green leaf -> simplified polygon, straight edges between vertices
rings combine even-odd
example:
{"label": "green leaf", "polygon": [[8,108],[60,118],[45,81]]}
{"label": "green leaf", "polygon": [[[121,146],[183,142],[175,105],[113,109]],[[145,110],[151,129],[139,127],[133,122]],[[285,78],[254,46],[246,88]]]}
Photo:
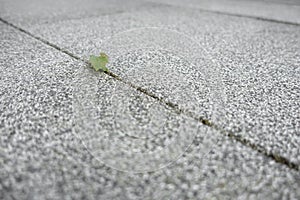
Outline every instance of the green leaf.
{"label": "green leaf", "polygon": [[110,61],[108,61],[108,56],[104,53],[100,53],[100,56],[97,56],[91,55],[89,61],[93,68],[97,71],[102,70],[102,71],[107,72],[109,71],[107,67],[106,68],[106,64]]}

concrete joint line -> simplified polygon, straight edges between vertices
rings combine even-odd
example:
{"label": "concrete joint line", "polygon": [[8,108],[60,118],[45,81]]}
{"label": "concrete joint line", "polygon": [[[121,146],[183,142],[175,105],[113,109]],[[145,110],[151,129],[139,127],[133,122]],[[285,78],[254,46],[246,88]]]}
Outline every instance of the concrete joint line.
{"label": "concrete joint line", "polygon": [[[115,74],[111,72],[103,72],[107,75],[117,80],[146,95],[168,106],[177,112],[176,113],[185,115],[192,118],[206,126],[210,127],[218,131],[222,134],[254,150],[277,162],[286,166],[293,170],[300,171],[300,166],[299,166],[283,156],[272,153],[268,153],[264,147],[250,142],[250,141],[242,137],[231,132],[226,131],[222,129],[217,126],[212,122],[200,116],[197,116],[191,112],[184,109],[179,108],[179,106],[171,102],[165,100],[159,97],[145,89],[135,85],[128,81],[123,80],[122,78]],[[64,53],[77,60],[79,60],[89,65],[89,62],[58,46],[46,40],[27,31],[1,18],[0,17],[0,21],[7,25],[16,29],[23,33],[59,51]],[[212,10],[207,12],[213,12]],[[298,25],[297,23],[292,25]]]}

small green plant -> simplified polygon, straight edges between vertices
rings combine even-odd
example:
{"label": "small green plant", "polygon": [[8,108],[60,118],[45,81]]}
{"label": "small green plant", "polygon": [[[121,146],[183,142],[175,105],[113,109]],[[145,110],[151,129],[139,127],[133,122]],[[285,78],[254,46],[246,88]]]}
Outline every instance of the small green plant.
{"label": "small green plant", "polygon": [[101,56],[97,56],[91,55],[89,61],[93,68],[97,71],[101,70],[105,72],[108,72],[109,71],[107,67],[106,66],[107,63],[109,62],[108,57],[105,53],[101,52],[100,55]]}

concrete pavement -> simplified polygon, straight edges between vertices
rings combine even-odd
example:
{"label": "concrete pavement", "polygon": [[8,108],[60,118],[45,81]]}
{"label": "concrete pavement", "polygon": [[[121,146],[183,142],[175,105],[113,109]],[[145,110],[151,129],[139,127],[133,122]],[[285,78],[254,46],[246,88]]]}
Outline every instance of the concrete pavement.
{"label": "concrete pavement", "polygon": [[[266,13],[261,9],[254,13],[243,9],[248,2],[230,2],[240,8],[238,13],[224,14],[229,9],[221,3],[209,4],[222,13],[208,7],[203,12],[203,5],[193,1],[185,5],[167,2],[129,1],[90,1],[86,2],[62,1],[58,3],[36,1],[16,2],[1,1],[1,97],[0,111],[1,173],[0,195],[5,199],[201,199],[221,198],[260,199],[299,199],[299,166],[300,162],[299,133],[300,118],[299,113],[300,39],[297,12],[297,2],[284,3],[282,7],[278,2],[250,3],[258,8],[268,7],[280,7],[286,11],[281,13]],[[85,62],[90,54],[97,54],[104,50],[111,57],[110,70],[115,76],[93,72]]]}

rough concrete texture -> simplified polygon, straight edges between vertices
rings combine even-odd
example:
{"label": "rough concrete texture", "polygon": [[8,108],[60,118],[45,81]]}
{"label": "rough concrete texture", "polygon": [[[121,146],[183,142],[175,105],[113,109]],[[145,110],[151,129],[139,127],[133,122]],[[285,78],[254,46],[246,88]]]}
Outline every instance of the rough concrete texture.
{"label": "rough concrete texture", "polygon": [[[71,1],[62,1],[54,3],[28,1],[21,3],[1,1],[1,18],[69,52],[68,55],[21,31],[4,23],[0,23],[0,71],[0,199],[300,199],[300,194],[298,190],[300,181],[299,132],[300,127],[299,102],[300,87],[298,81],[300,77],[299,26],[205,12],[179,6],[170,6],[159,3],[106,1],[101,3],[92,0],[85,3],[73,2],[76,6],[72,7]],[[98,54],[101,50],[108,52],[111,59],[109,69],[121,77],[122,81],[102,73],[97,73],[90,69],[87,64],[69,56],[73,54],[87,60],[89,54]],[[265,13],[268,19],[281,20],[289,17],[284,12],[277,15]],[[198,120],[199,116],[209,119],[216,127],[206,126]],[[224,137],[224,131],[235,133],[236,137]],[[295,6],[295,2],[290,1],[282,7]],[[248,3],[235,4],[243,8]],[[241,14],[250,15],[245,10],[241,9]],[[264,8],[259,1],[255,6]],[[274,0],[272,6],[281,4]],[[143,92],[135,86],[144,88]],[[108,9],[103,9],[104,2]],[[258,10],[259,16],[264,11]],[[294,18],[286,21],[295,22]]]}
{"label": "rough concrete texture", "polygon": [[[296,26],[216,14],[210,13],[203,13],[188,9],[161,7],[152,10],[79,20],[72,20],[45,26],[33,26],[30,31],[87,60],[89,54],[98,54],[100,50],[111,53],[113,61],[110,66],[113,72],[141,87],[145,88],[158,96],[180,105],[183,109],[187,109],[198,116],[204,116],[212,120],[218,127],[242,137],[268,153],[289,159],[293,163],[300,164],[299,134],[300,124],[299,100],[300,87],[298,82],[300,74],[299,51],[300,42],[299,37],[300,28]],[[141,60],[149,60],[149,57],[145,57],[136,53],[137,48],[156,48],[157,45],[175,52],[178,60],[182,63],[189,62],[190,68],[177,65],[177,68],[167,63],[149,67],[145,61],[143,65]],[[178,78],[178,74],[182,74],[182,68],[188,69],[183,76]],[[162,28],[164,30],[147,28],[153,26]],[[186,88],[179,91],[174,88]],[[155,37],[156,33],[164,36]],[[153,37],[149,41],[144,38]],[[165,28],[180,32],[169,31]],[[178,42],[164,42],[168,40]]]}
{"label": "rough concrete texture", "polygon": [[252,18],[265,19],[277,21],[285,23],[300,24],[300,2],[296,0],[283,1],[273,0],[253,1],[243,0],[239,1],[233,0],[201,0],[203,1],[191,0],[184,1],[176,0],[151,0],[151,2],[162,3],[167,4],[173,6],[195,8],[210,12],[218,12],[230,15],[243,16]]}
{"label": "rough concrete texture", "polygon": [[[135,199],[139,198],[154,199],[170,199],[229,198],[287,198],[296,199],[299,195],[299,173],[263,155],[228,138],[222,137],[220,133],[204,126],[198,131],[192,144],[183,155],[171,165],[162,169],[149,173],[136,174],[121,172],[108,167],[100,162],[95,154],[85,148],[83,144],[85,139],[79,140],[76,134],[86,135],[93,132],[77,129],[76,133],[71,131],[72,121],[70,115],[84,117],[90,105],[84,103],[88,96],[101,95],[99,106],[103,104],[105,100],[119,88],[120,83],[104,74],[96,74],[82,64],[60,52],[45,45],[1,23],[1,45],[7,47],[1,53],[3,60],[1,64],[2,76],[1,83],[10,94],[2,92],[1,123],[1,199],[67,199],[71,198],[80,199],[86,198],[93,199]],[[67,91],[73,89],[72,85],[88,85],[87,80],[98,80],[101,87],[100,93],[87,94],[78,105],[76,98],[80,98],[80,92],[70,96]],[[99,125],[97,120],[91,120],[90,125],[96,129]],[[74,87],[77,92],[94,91],[86,89],[82,91],[79,87]],[[133,97],[129,95],[120,97],[125,101]],[[125,93],[136,94],[132,89],[128,88]],[[80,110],[78,106],[83,104],[88,106]],[[123,125],[133,123],[128,118]],[[112,129],[110,134],[115,134],[116,129]],[[141,98],[148,98],[144,94],[140,94]],[[77,111],[82,111],[79,115],[73,114]],[[79,117],[74,121],[78,122],[83,118]],[[150,105],[156,105],[160,103],[154,102]],[[161,113],[165,112],[162,105]],[[24,61],[30,58],[30,62]],[[208,146],[209,152],[205,151]]]}

